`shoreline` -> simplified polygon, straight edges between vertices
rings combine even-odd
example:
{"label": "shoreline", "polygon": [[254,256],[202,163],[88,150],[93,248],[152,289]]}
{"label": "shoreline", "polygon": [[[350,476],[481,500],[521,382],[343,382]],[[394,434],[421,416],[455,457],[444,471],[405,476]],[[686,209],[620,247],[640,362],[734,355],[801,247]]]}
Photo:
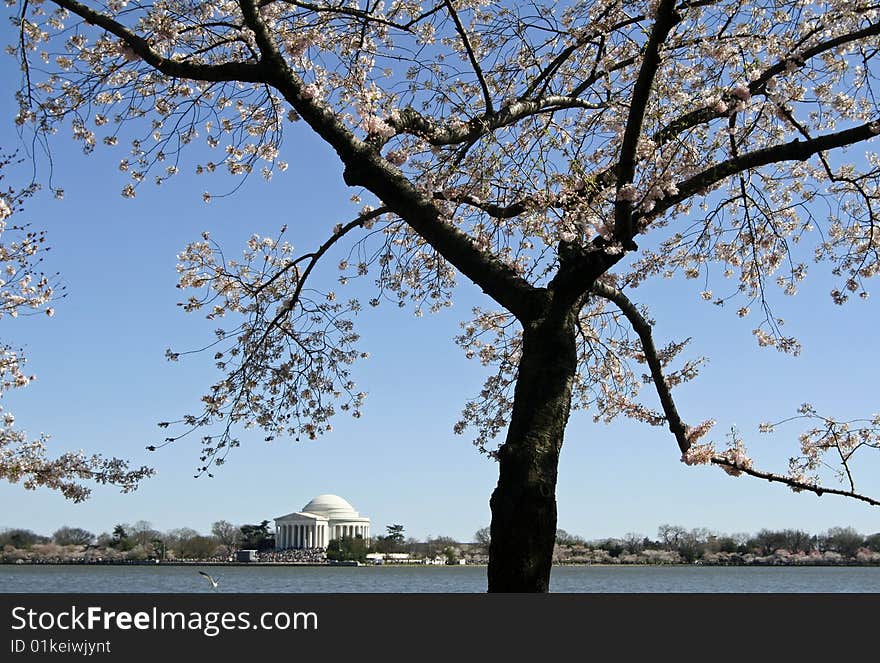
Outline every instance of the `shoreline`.
{"label": "shoreline", "polygon": [[[160,567],[192,567],[196,566],[229,567],[276,567],[371,568],[384,567],[407,568],[417,567],[458,568],[466,567],[487,568],[487,563],[442,565],[417,563],[397,563],[373,564],[369,563],[285,562],[191,561],[187,560],[173,561],[143,560],[145,561],[30,561],[0,562],[0,567],[16,566],[140,566],[153,568]],[[880,562],[861,562],[856,560],[833,562],[824,561],[812,563],[782,563],[778,561],[739,563],[709,563],[705,562],[683,563],[557,563],[552,567],[646,568],[655,567],[775,567],[825,568],[844,567],[880,567]]]}

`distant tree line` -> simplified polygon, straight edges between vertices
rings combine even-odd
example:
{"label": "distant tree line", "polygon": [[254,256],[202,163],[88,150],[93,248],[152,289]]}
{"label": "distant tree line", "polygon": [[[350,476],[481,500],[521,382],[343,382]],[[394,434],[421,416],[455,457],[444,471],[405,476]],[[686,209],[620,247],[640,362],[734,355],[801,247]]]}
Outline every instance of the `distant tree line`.
{"label": "distant tree line", "polygon": [[856,557],[861,550],[880,554],[880,533],[863,535],[851,527],[833,527],[820,534],[814,534],[798,529],[786,529],[782,530],[762,529],[755,534],[741,533],[729,534],[713,532],[705,528],[688,529],[678,525],[664,524],[658,527],[657,535],[654,539],[635,533],[629,533],[620,538],[611,538],[588,541],[558,529],[556,541],[558,548],[585,548],[605,551],[611,559],[627,555],[639,555],[647,551],[662,551],[675,554],[681,562],[692,562],[704,559],[711,559],[713,555],[748,555],[764,557],[777,553],[788,554],[833,553],[847,559]]}
{"label": "distant tree line", "polygon": [[[799,529],[762,529],[755,533],[717,533],[704,528],[688,529],[679,525],[661,524],[655,538],[629,532],[624,537],[589,540],[559,529],[556,535],[556,562],[619,560],[633,562],[691,562],[746,555],[764,557],[780,552],[793,555],[830,554],[849,560],[868,553],[880,555],[880,532],[864,535],[849,527],[833,527],[818,535]],[[202,534],[191,528],[179,528],[161,532],[142,520],[131,524],[119,523],[111,531],[96,535],[82,528],[63,526],[47,537],[23,528],[0,529],[0,560],[11,561],[25,557],[62,559],[86,553],[110,560],[229,559],[238,549],[253,549],[262,552],[275,550],[275,538],[268,519],[256,524],[236,525],[224,520],[213,522],[210,534]],[[403,524],[387,525],[385,534],[372,537],[368,543],[359,537],[346,537],[328,542],[327,559],[365,561],[367,553],[406,553],[414,557],[443,558],[450,564],[463,557],[477,561],[488,553],[490,538],[489,527],[478,529],[471,542],[460,542],[449,536],[428,536],[424,541],[406,536]]]}
{"label": "distant tree line", "polygon": [[[0,561],[15,561],[19,559],[71,561],[81,559],[122,560],[219,560],[228,559],[239,549],[251,549],[263,553],[275,550],[275,536],[267,519],[255,524],[236,525],[224,520],[213,522],[210,535],[202,534],[191,528],[179,528],[163,532],[156,529],[149,522],[141,520],[131,524],[117,523],[111,531],[96,535],[86,529],[65,526],[58,529],[50,536],[44,536],[27,529],[17,528],[0,531]],[[367,553],[407,553],[414,557],[444,558],[451,564],[471,552],[482,552],[479,544],[458,542],[455,538],[446,536],[429,536],[423,541],[406,536],[403,524],[389,524],[385,534],[372,537],[368,542],[359,537],[347,537],[329,542],[326,551],[328,559],[365,561]]]}
{"label": "distant tree line", "polygon": [[274,546],[274,540],[267,530],[268,520],[259,525],[237,526],[222,520],[212,524],[211,533],[206,535],[190,528],[177,528],[163,532],[156,529],[147,521],[141,520],[132,524],[118,523],[111,530],[97,535],[82,528],[64,526],[55,531],[51,537],[40,535],[28,529],[14,528],[0,531],[0,552],[5,560],[20,558],[16,553],[27,552],[39,557],[64,559],[87,553],[89,557],[114,560],[179,559],[228,559],[244,542],[261,550]]}

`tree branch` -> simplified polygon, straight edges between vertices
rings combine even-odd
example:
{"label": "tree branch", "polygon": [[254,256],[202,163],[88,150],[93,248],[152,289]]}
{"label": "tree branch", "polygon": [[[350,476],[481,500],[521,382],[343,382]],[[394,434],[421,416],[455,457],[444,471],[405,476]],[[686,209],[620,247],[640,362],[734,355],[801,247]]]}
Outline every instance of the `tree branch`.
{"label": "tree branch", "polygon": [[299,300],[303,289],[308,278],[313,269],[323,255],[343,237],[356,228],[361,227],[367,222],[373,220],[390,211],[388,207],[381,207],[361,215],[344,225],[327,240],[316,251],[304,255],[288,264],[285,268],[280,270],[257,290],[257,293],[270,285],[290,269],[295,267],[300,261],[308,259],[308,264],[299,278],[294,292],[280,308],[273,319],[268,325],[258,346],[261,348],[266,338],[285,316],[287,316]]}
{"label": "tree branch", "polygon": [[476,76],[479,82],[484,98],[485,111],[487,115],[492,115],[494,112],[491,95],[480,65],[466,31],[451,1],[452,0],[444,0],[447,10],[455,25]]}
{"label": "tree branch", "polygon": [[836,489],[798,481],[786,476],[747,468],[727,458],[716,456],[711,459],[711,463],[722,467],[726,467],[737,472],[772,482],[777,482],[787,485],[797,491],[808,491],[820,496],[827,493],[851,498],[865,502],[872,506],[880,506],[880,501],[851,490]]}
{"label": "tree branch", "polygon": [[[341,2],[334,6],[328,6],[324,7],[308,2],[302,2],[298,0],[280,0],[282,3],[316,13],[329,13],[351,17],[360,19],[366,22],[370,22],[389,27],[406,32],[410,31],[411,26],[426,15],[423,15],[406,24],[399,23],[375,16],[368,11],[362,10],[355,7],[344,6]],[[260,0],[258,7],[268,6],[277,0]]]}
{"label": "tree branch", "polygon": [[614,303],[626,317],[639,337],[662,408],[670,431],[674,436],[683,454],[692,446],[687,436],[688,428],[681,419],[662,371],[661,363],[653,339],[651,325],[641,314],[631,300],[620,290],[597,280],[592,287],[592,292]]}
{"label": "tree branch", "polygon": [[615,223],[614,234],[627,250],[634,250],[632,214],[633,200],[620,194],[621,188],[632,183],[635,173],[636,152],[654,79],[661,63],[660,48],[673,28],[683,18],[675,11],[675,0],[662,0],[657,9],[656,18],[651,34],[645,48],[641,67],[634,88],[622,143],[619,161],[617,167],[617,196],[615,204]]}
{"label": "tree branch", "polygon": [[[663,374],[659,357],[652,337],[651,326],[634,305],[620,290],[601,282],[595,282],[592,292],[614,303],[624,314],[638,335],[670,430],[676,439],[680,450],[685,454],[691,446],[688,436],[688,428],[681,419]],[[729,469],[731,474],[744,474],[769,481],[782,483],[797,491],[808,491],[820,496],[827,493],[848,497],[862,501],[874,506],[880,506],[880,501],[851,490],[830,488],[802,481],[786,476],[754,469],[749,465],[736,462],[734,458],[714,454],[707,462]]]}
{"label": "tree branch", "polygon": [[95,11],[75,0],[52,0],[59,6],[83,18],[86,22],[100,27],[121,39],[134,53],[163,74],[176,78],[183,78],[216,82],[232,81],[251,82],[261,82],[265,80],[263,68],[259,63],[231,62],[217,65],[212,65],[182,62],[163,57],[153,49],[145,39],[137,35],[128,28],[110,17]]}
{"label": "tree branch", "polygon": [[398,133],[407,133],[419,136],[433,146],[442,146],[472,143],[496,130],[513,124],[533,115],[574,108],[589,110],[600,110],[606,107],[605,103],[600,104],[587,102],[574,95],[550,95],[533,100],[520,99],[506,105],[493,114],[481,114],[465,123],[451,125],[438,122],[430,118],[426,118],[413,108],[405,108],[399,112],[400,118],[388,121]]}
{"label": "tree branch", "polygon": [[289,67],[280,53],[259,13],[254,0],[238,0],[246,23],[253,31],[267,68],[267,82],[277,89],[316,133],[332,146],[345,166],[343,177],[348,186],[365,186],[408,224],[441,255],[497,302],[522,319],[533,317],[542,300],[541,292],[526,281],[511,267],[478,249],[469,236],[449,223],[431,198],[419,191],[399,170],[388,163],[374,147],[356,137],[325,102],[302,97],[303,82]]}
{"label": "tree branch", "polygon": [[505,206],[483,201],[477,197],[469,194],[462,194],[442,192],[434,192],[434,199],[451,202],[458,204],[465,204],[478,209],[484,212],[490,216],[497,219],[506,219],[513,218],[522,214],[528,210],[529,206],[529,199],[524,199]]}
{"label": "tree branch", "polygon": [[[880,22],[858,31],[839,36],[820,43],[808,49],[797,55],[781,60],[767,68],[760,76],[748,85],[750,94],[755,95],[763,92],[768,81],[774,77],[786,71],[790,64],[794,63],[798,67],[803,66],[807,60],[846,44],[866,37],[880,35]],[[703,107],[689,112],[670,122],[652,136],[652,140],[659,146],[665,144],[686,130],[693,127],[725,116],[727,111],[720,112],[708,107]],[[728,105],[735,103],[737,99],[729,93],[722,96],[722,100]]]}
{"label": "tree branch", "polygon": [[803,161],[820,152],[845,146],[872,139],[880,133],[880,122],[869,122],[855,127],[804,141],[797,139],[789,142],[755,150],[723,161],[678,184],[679,192],[658,201],[654,209],[649,213],[642,215],[634,215],[634,219],[644,219],[646,223],[652,219],[657,217],[668,209],[705,190],[732,175],[748,170],[775,163],[798,160]]}

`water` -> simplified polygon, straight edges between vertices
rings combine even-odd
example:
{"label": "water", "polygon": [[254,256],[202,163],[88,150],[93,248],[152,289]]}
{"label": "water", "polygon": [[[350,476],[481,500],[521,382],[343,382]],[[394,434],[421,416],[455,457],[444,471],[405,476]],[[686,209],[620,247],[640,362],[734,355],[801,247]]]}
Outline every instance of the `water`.
{"label": "water", "polygon": [[[293,567],[107,566],[58,566],[0,565],[0,592],[195,593],[216,591],[234,593],[328,593],[345,592],[368,593],[481,593],[486,589],[486,568],[477,566],[347,567]],[[591,566],[555,567],[551,577],[551,591],[571,593],[595,592],[600,593],[671,593],[765,592],[778,593],[838,593],[861,592],[880,593],[880,567],[807,567]],[[215,590],[197,573],[203,569],[219,580],[219,587]]]}

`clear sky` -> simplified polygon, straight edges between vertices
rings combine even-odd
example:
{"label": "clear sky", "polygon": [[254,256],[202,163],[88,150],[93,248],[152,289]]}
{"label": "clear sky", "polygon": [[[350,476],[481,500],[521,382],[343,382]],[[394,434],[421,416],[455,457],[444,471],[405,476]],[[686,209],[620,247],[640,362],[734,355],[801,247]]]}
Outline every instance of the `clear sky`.
{"label": "clear sky", "polygon": [[[362,312],[357,320],[370,359],[355,366],[357,385],[369,394],[362,419],[337,416],[332,433],[314,442],[263,442],[260,433],[247,434],[213,478],[193,479],[199,451],[197,439],[148,453],[143,448],[165,437],[156,424],[196,410],[202,392],[217,377],[209,354],[169,364],[162,355],[168,346],[180,351],[205,345],[214,325],[177,308],[176,253],[208,229],[229,255],[238,254],[251,233],[274,234],[286,222],[293,243],[306,250],[323,240],[334,225],[355,215],[336,157],[298,124],[288,134],[280,157],[291,165],[270,184],[254,176],[233,196],[202,203],[202,191],[221,192],[231,181],[194,175],[195,152],[186,156],[179,175],[161,187],[143,183],[133,201],[119,196],[126,180],[116,167],[125,147],[99,148],[89,158],[63,136],[52,143],[54,185],[66,190],[62,202],[41,191],[20,218],[49,231],[48,271],[60,271],[69,296],[55,306],[57,315],[2,320],[2,340],[24,347],[38,381],[4,397],[18,424],[33,434],[49,432],[54,453],[74,448],[120,456],[155,467],[159,474],[130,496],[100,487],[86,503],[72,504],[53,492],[0,483],[0,527],[26,527],[47,535],[62,524],[83,527],[96,533],[112,530],[114,523],[147,520],[160,530],[188,526],[206,533],[213,521],[256,522],[297,510],[316,494],[331,492],[345,497],[382,532],[388,523],[402,523],[414,537],[445,535],[468,541],[489,519],[488,499],[496,480],[496,466],[451,429],[466,399],[480,392],[484,371],[474,362],[468,362],[451,340],[473,305],[491,306],[472,285],[463,282],[454,308],[417,320],[411,310],[387,306]],[[699,300],[700,282],[664,281],[639,289],[634,297],[651,307],[658,342],[692,335],[691,354],[710,357],[701,377],[676,391],[679,409],[687,422],[716,418],[715,441],[734,423],[741,429],[758,467],[783,473],[797,446],[797,427],[758,437],[757,423],[791,416],[803,400],[840,417],[866,416],[880,409],[877,397],[880,317],[875,299],[832,305],[826,267],[816,265],[797,298],[776,297],[777,313],[804,345],[802,356],[793,358],[758,348],[750,332],[755,323]],[[593,424],[589,412],[572,415],[561,460],[558,491],[559,527],[590,539],[636,532],[652,536],[661,522],[735,533],[793,526],[815,532],[848,524],[865,533],[880,531],[880,510],[843,498],[794,493],[786,488],[747,477],[731,478],[715,467],[686,467],[669,432],[633,423]],[[13,57],[0,58],[0,144],[6,151],[20,146],[13,120],[19,73]],[[860,465],[861,491],[880,496],[880,461]],[[31,173],[28,165],[7,173],[8,184],[26,184]],[[4,23],[0,33],[8,44],[12,33]],[[42,159],[38,176],[45,181],[47,162]]]}

